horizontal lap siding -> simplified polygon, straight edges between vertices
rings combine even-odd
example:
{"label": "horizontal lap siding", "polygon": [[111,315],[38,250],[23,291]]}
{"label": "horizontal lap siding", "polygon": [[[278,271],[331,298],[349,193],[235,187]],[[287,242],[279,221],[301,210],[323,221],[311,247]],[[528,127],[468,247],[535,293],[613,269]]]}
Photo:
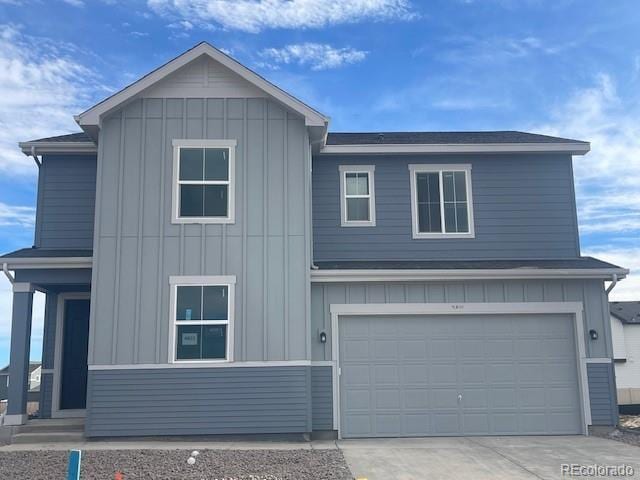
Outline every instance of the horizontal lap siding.
{"label": "horizontal lap siding", "polygon": [[[579,255],[571,159],[569,155],[537,155],[491,156],[485,155],[425,156],[315,156],[313,160],[313,203],[314,257],[315,261],[344,260],[380,260],[487,259],[514,258],[522,259],[569,258]],[[409,173],[408,166],[412,163],[472,163],[472,182],[475,228],[475,239],[412,239]],[[375,165],[376,227],[340,228],[339,165]]]}
{"label": "horizontal lap siding", "polygon": [[311,368],[311,387],[312,409],[312,427],[314,431],[333,430],[333,413],[332,366],[315,366]]}
{"label": "horizontal lap siding", "polygon": [[93,245],[94,213],[96,186],[96,155],[46,155],[43,160],[39,175],[38,208],[36,222],[36,246],[43,248],[82,248],[91,249]]}
{"label": "horizontal lap siding", "polygon": [[612,426],[617,424],[617,414],[615,388],[614,389],[615,382],[612,364],[588,364],[587,368],[587,372],[589,387],[589,393],[591,405],[592,424],[598,426]]}
{"label": "horizontal lap siding", "polygon": [[310,431],[309,401],[310,379],[309,367],[231,367],[227,368],[178,368],[135,370],[105,370],[89,372],[88,405],[86,432],[89,437],[108,436],[185,435],[303,433]]}

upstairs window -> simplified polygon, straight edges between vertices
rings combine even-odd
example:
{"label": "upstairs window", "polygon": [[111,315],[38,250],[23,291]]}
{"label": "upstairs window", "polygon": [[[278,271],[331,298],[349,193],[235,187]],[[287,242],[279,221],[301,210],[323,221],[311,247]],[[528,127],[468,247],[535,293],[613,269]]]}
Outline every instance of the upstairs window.
{"label": "upstairs window", "polygon": [[232,344],[232,324],[234,303],[233,299],[234,293],[235,277],[171,277],[172,299],[172,333],[171,348],[173,352],[173,362],[229,361],[233,358],[231,354]]}
{"label": "upstairs window", "polygon": [[409,166],[411,180],[412,218],[412,226],[413,238],[474,238],[473,208],[471,182],[471,166],[466,164],[462,165],[427,165],[413,164]]}
{"label": "upstairs window", "polygon": [[173,223],[234,223],[235,159],[236,140],[174,140],[174,166]]}
{"label": "upstairs window", "polygon": [[375,209],[374,166],[349,166],[343,165],[339,167],[340,177],[341,217],[341,226],[375,226]]}

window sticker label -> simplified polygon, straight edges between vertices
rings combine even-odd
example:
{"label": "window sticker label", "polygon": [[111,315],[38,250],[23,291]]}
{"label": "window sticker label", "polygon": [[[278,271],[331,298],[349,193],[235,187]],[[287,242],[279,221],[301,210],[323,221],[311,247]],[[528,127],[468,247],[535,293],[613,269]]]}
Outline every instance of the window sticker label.
{"label": "window sticker label", "polygon": [[198,334],[196,333],[182,333],[181,338],[181,344],[184,346],[197,346],[198,344]]}

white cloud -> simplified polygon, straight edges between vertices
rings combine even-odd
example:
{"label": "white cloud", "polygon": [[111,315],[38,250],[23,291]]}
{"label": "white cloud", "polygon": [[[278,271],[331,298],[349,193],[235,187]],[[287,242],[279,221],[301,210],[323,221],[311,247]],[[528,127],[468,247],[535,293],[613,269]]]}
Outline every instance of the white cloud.
{"label": "white cloud", "polygon": [[63,0],[64,2],[72,6],[77,7],[84,7],[85,5],[85,4],[83,0]]}
{"label": "white cloud", "polygon": [[636,230],[640,235],[640,145],[640,98],[619,98],[614,80],[609,76],[601,73],[592,87],[579,90],[568,101],[554,111],[552,122],[533,128],[534,131],[591,141],[592,151],[584,157],[579,157],[574,161],[580,222],[583,232],[626,232]]}
{"label": "white cloud", "polygon": [[28,228],[32,228],[35,221],[35,208],[26,206],[16,206],[8,205],[0,201],[0,227],[10,227],[14,226]]}
{"label": "white cloud", "polygon": [[274,63],[275,65],[267,63],[261,63],[260,66],[276,68],[278,64],[295,64],[303,66],[309,66],[313,70],[322,70],[336,68],[349,64],[357,63],[365,59],[368,52],[349,47],[341,48],[336,48],[326,44],[310,43],[288,45],[280,49],[274,48],[268,48],[263,50],[258,54],[264,59]]}
{"label": "white cloud", "polygon": [[345,2],[330,0],[147,0],[148,6],[154,11],[160,14],[182,18],[200,26],[216,23],[225,28],[245,31],[255,33],[265,29],[276,28],[319,28],[330,25],[354,23],[366,20],[378,21],[392,19],[408,20],[417,16],[408,0],[352,0]]}
{"label": "white cloud", "polygon": [[71,116],[82,111],[91,103],[91,95],[95,95],[98,88],[95,73],[72,58],[72,54],[78,54],[72,45],[51,42],[45,38],[33,37],[22,32],[20,28],[14,25],[0,25],[0,171],[11,172],[15,174],[34,173],[33,162],[28,160],[18,149],[17,142],[47,136],[77,131],[78,127]]}
{"label": "white cloud", "polygon": [[608,262],[630,269],[630,275],[626,278],[620,281],[612,291],[610,297],[610,301],[638,300],[640,297],[640,247],[630,248],[619,248],[615,246],[609,246],[605,245],[596,248],[584,250],[583,254],[595,257]]}

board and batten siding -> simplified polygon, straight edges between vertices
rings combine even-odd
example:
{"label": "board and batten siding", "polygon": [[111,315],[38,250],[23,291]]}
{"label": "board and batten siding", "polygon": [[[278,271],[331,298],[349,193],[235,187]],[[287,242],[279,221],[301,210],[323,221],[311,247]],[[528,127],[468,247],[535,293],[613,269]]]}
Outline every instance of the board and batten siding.
{"label": "board and batten siding", "polygon": [[[611,343],[611,333],[608,314],[608,305],[602,282],[597,280],[468,280],[470,281],[390,283],[352,283],[312,284],[312,310],[311,314],[312,330],[315,340],[312,344],[312,360],[317,361],[331,360],[331,323],[330,308],[332,304],[418,303],[468,303],[501,302],[515,303],[522,302],[584,302],[585,340],[585,352],[588,357],[612,358]],[[325,344],[320,343],[316,338],[319,331],[325,331],[329,339]],[[591,340],[588,335],[589,329],[595,329],[599,334],[598,340]]]}
{"label": "board and batten siding", "polygon": [[[611,335],[608,304],[602,282],[597,280],[510,280],[502,281],[472,280],[461,282],[358,283],[312,284],[312,306],[311,317],[314,340],[312,344],[312,357],[314,361],[332,360],[331,321],[330,309],[332,304],[419,303],[546,302],[582,302],[585,308],[583,312],[586,356],[594,358],[612,358]],[[617,418],[613,371],[610,364],[588,364],[590,398],[593,402],[594,425],[603,424],[610,419]],[[316,339],[319,331],[327,332],[328,340],[324,345]],[[599,334],[598,340],[590,340],[588,331],[594,328]],[[591,385],[592,378],[595,383]]]}
{"label": "board and batten siding", "polygon": [[[495,155],[479,154],[475,155],[400,155],[313,155],[313,225],[315,261],[350,260],[539,259],[579,257],[578,231],[575,204],[571,155]],[[475,238],[451,239],[412,239],[410,181],[409,164],[453,164],[458,163],[471,164]],[[375,193],[376,225],[370,227],[346,228],[340,227],[339,165],[375,165]]]}
{"label": "board and batten siding", "polygon": [[89,370],[85,434],[90,437],[239,434],[254,434],[305,433],[311,431],[310,388],[310,366],[288,367],[183,368],[124,370]]}
{"label": "board and batten siding", "polygon": [[[309,358],[309,298],[310,233],[305,224],[310,223],[310,150],[304,120],[264,98],[147,98],[135,101],[104,119],[100,134],[93,280],[89,356],[89,364],[156,364],[169,362],[169,275],[236,275],[234,343],[236,361],[301,360]],[[235,224],[171,224],[173,139],[200,139],[237,139]]]}
{"label": "board and batten siding", "polygon": [[91,249],[93,244],[94,216],[96,181],[96,155],[69,155],[44,155],[39,170],[37,205],[35,229],[35,246],[39,248],[72,249]]}

